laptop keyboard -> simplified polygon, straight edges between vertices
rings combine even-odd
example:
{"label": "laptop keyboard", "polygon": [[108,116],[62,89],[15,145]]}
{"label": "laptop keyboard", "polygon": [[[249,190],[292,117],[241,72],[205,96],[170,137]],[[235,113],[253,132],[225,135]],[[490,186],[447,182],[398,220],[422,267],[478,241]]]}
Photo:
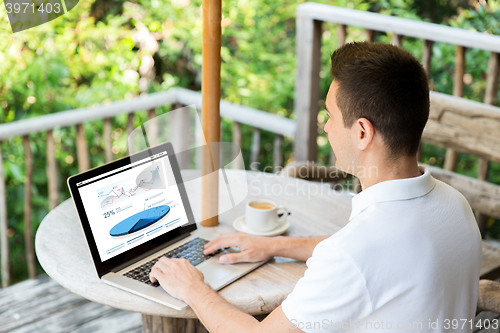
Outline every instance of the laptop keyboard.
{"label": "laptop keyboard", "polygon": [[219,250],[212,254],[208,255],[203,255],[204,245],[209,241],[197,237],[190,241],[172,250],[153,259],[142,265],[123,274],[125,276],[139,281],[155,287],[159,286],[159,282],[152,283],[149,278],[149,273],[156,262],[163,256],[170,258],[185,258],[194,266],[195,266],[207,260],[221,251]]}

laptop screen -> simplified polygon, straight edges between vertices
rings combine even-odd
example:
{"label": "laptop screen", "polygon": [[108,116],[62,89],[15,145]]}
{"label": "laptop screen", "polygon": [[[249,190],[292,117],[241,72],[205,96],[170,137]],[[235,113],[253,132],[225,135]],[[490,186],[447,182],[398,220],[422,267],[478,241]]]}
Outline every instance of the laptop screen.
{"label": "laptop screen", "polygon": [[101,261],[105,261],[188,223],[186,212],[171,166],[167,152],[164,150],[108,172],[75,184],[79,193]]}

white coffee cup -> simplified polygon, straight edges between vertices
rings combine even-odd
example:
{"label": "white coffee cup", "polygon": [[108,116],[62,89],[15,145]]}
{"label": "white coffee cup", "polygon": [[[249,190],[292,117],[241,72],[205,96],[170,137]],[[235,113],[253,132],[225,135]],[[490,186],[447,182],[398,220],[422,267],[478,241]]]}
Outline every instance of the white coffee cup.
{"label": "white coffee cup", "polygon": [[[245,223],[248,228],[254,231],[263,232],[270,231],[282,225],[286,220],[288,214],[288,210],[284,206],[279,206],[275,203],[271,201],[267,200],[254,200],[247,203],[246,207],[245,218]],[[278,219],[278,210],[284,211],[282,216]]]}

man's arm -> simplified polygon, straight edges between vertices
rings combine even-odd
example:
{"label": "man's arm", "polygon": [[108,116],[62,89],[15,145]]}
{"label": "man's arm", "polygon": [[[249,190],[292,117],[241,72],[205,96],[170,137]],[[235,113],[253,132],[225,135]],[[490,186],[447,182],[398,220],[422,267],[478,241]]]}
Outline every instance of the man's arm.
{"label": "man's arm", "polygon": [[163,256],[155,265],[150,274],[150,278],[153,282],[158,280],[164,289],[173,296],[183,300],[190,305],[198,317],[209,331],[222,333],[226,332],[255,333],[273,332],[274,333],[289,332],[300,333],[301,331],[291,323],[285,315],[280,306],[260,322],[250,315],[233,306],[223,299],[203,281],[203,274],[185,259],[169,259]]}
{"label": "man's arm", "polygon": [[[177,298],[183,300],[190,305],[198,317],[210,332],[225,332],[258,333],[271,332],[275,333],[288,332],[301,333],[302,331],[293,325],[285,315],[280,306],[271,313],[261,322],[230,304],[204,283],[203,274],[185,259],[170,259],[163,256],[153,267],[150,274],[151,282],[159,281],[161,285],[168,293]],[[315,237],[259,237],[240,232],[220,235],[205,245],[205,254],[212,253],[222,247],[238,247],[242,252],[222,255],[219,260],[223,263],[250,262],[260,261],[273,256],[281,256],[305,261],[311,257],[314,248],[317,244],[329,236]]]}
{"label": "man's arm", "polygon": [[241,253],[227,254],[220,257],[220,262],[229,264],[239,262],[255,262],[263,260],[273,256],[280,256],[305,261],[310,258],[314,249],[317,244],[330,236],[308,237],[285,237],[281,236],[273,237],[262,237],[250,235],[242,232],[234,233],[223,234],[219,236],[205,245],[205,254],[213,253],[218,249],[222,247],[236,247],[240,249]]}
{"label": "man's arm", "polygon": [[288,237],[278,236],[270,242],[276,242],[271,256],[278,256],[290,258],[305,261],[311,257],[314,249],[318,243],[330,236],[304,237]]}

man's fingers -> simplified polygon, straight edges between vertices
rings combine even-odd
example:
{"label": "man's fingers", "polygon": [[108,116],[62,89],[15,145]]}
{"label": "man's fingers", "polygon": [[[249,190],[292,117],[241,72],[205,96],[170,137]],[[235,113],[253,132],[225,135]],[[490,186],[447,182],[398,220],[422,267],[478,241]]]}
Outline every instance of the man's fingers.
{"label": "man's fingers", "polygon": [[158,276],[163,273],[162,272],[159,268],[159,267],[155,265],[151,270],[149,274],[149,279],[150,277],[151,282],[154,282],[153,283],[158,281],[157,276]]}
{"label": "man's fingers", "polygon": [[165,257],[161,257],[152,268],[149,275],[152,282],[154,282],[164,274],[167,272],[170,259]]}
{"label": "man's fingers", "polygon": [[239,252],[241,253],[236,253],[228,254],[224,255],[219,258],[219,262],[223,264],[230,264],[240,262],[246,262],[248,261],[248,257],[246,253],[244,252]]}
{"label": "man's fingers", "polygon": [[214,239],[205,244],[204,247],[205,250],[210,250],[219,248],[221,243],[224,239],[228,237],[228,234],[223,234],[218,236]]}
{"label": "man's fingers", "polygon": [[220,248],[222,247],[226,248],[227,247],[238,247],[240,242],[239,241],[239,233],[232,233],[228,234],[225,234],[221,235],[209,242],[204,246],[204,254],[209,254],[214,252]]}
{"label": "man's fingers", "polygon": [[209,246],[215,242],[218,242],[222,240],[231,239],[237,238],[238,236],[245,235],[245,233],[241,232],[235,232],[233,233],[228,233],[222,234],[218,236],[212,240],[205,244],[205,247]]}
{"label": "man's fingers", "polygon": [[164,256],[163,256],[156,262],[159,263],[163,264],[168,265],[171,259]]}
{"label": "man's fingers", "polygon": [[220,240],[218,241],[213,243],[209,246],[204,249],[203,253],[207,255],[208,254],[214,253],[216,251],[221,248],[229,247],[233,246],[237,247],[239,245],[233,241],[227,240]]}

